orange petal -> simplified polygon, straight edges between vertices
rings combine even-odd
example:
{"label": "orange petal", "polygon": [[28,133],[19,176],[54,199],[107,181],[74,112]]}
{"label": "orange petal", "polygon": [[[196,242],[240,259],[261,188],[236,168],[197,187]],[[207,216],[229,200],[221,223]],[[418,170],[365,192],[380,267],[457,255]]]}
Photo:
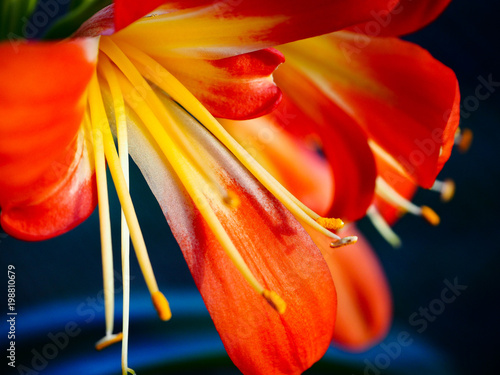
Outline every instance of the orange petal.
{"label": "orange petal", "polygon": [[347,350],[356,352],[365,350],[375,345],[385,337],[390,327],[392,319],[392,301],[389,286],[380,262],[364,237],[352,224],[343,230],[343,235],[358,235],[358,243],[335,249],[329,247],[329,240],[316,233],[311,233],[312,238],[321,249],[330,269],[337,291],[338,305],[337,320],[332,343]]}
{"label": "orange petal", "polygon": [[[174,56],[185,56],[214,59],[232,56],[338,30],[371,19],[370,11],[392,8],[396,4],[383,0],[361,0],[354,3],[347,3],[342,0],[314,0],[306,2],[297,0],[261,0],[229,2],[224,0],[204,1],[176,1],[166,3],[165,7],[156,10],[154,16],[140,19],[114,35],[118,38],[141,47],[144,52],[153,55],[167,54]],[[126,10],[126,6],[120,6],[117,11]]]}
{"label": "orange petal", "polygon": [[333,204],[328,215],[342,218],[348,221],[356,220],[364,216],[373,198],[376,175],[376,170],[373,155],[368,145],[365,133],[351,118],[320,90],[321,89],[298,69],[285,63],[275,74],[275,79],[278,85],[283,91],[285,100],[290,104],[286,112],[288,117],[295,116],[293,120],[283,126],[289,131],[294,132],[300,127],[311,129],[319,136],[326,156],[331,167],[334,180],[334,191]]}
{"label": "orange petal", "polygon": [[[177,108],[177,118],[182,120],[184,129],[191,140],[193,148],[201,152],[200,157],[215,174],[218,183],[224,188],[236,194],[240,202],[235,208],[227,206],[209,185],[200,184],[199,189],[208,199],[209,209],[213,211],[252,272],[263,286],[278,293],[287,304],[285,313],[280,315],[250,287],[233,265],[189,196],[162,156],[156,153],[153,140],[145,133],[132,129],[130,133],[131,153],[157,198],[180,245],[189,267],[230,357],[244,374],[300,374],[324,354],[330,342],[334,324],[336,306],[335,289],[327,266],[317,248],[295,218],[236,161],[203,127]],[[190,178],[199,179],[199,175],[193,174]]]}
{"label": "orange petal", "polygon": [[378,36],[397,36],[407,34],[419,30],[437,18],[449,4],[452,0],[400,0],[399,5],[391,10],[372,11],[372,15],[373,19],[365,23],[349,28],[349,30],[375,37]]}
{"label": "orange petal", "polygon": [[[0,45],[0,172],[0,205],[2,209],[2,226],[16,236],[31,240],[47,238],[67,231],[87,217],[95,206],[92,184],[92,169],[89,165],[89,158],[83,133],[78,134],[84,111],[84,95],[87,84],[94,70],[97,54],[97,40],[81,39],[68,42],[12,45],[6,44]],[[48,215],[44,220],[43,213]]]}
{"label": "orange petal", "polygon": [[325,37],[315,38],[290,44],[283,50],[289,64],[300,66],[328,97],[347,113],[365,130],[369,137],[394,158],[419,185],[426,188],[431,187],[438,173],[450,155],[458,122],[459,93],[457,81],[453,71],[432,58],[430,54],[416,45],[394,38],[371,38],[348,32],[338,32]]}
{"label": "orange petal", "polygon": [[276,67],[284,61],[284,57],[279,51],[272,49],[267,49],[218,60],[167,58],[157,55],[155,59],[184,84],[204,105],[215,117],[228,118],[241,120],[261,116],[273,110],[281,99],[281,93],[274,83],[271,76]]}
{"label": "orange petal", "polygon": [[269,172],[287,189],[304,204],[321,215],[326,215],[331,206],[333,198],[333,179],[332,172],[326,160],[314,149],[306,146],[303,142],[284,130],[282,122],[286,120],[283,113],[288,113],[288,108],[283,101],[271,115],[247,121],[231,121],[227,120],[221,122],[227,131]]}

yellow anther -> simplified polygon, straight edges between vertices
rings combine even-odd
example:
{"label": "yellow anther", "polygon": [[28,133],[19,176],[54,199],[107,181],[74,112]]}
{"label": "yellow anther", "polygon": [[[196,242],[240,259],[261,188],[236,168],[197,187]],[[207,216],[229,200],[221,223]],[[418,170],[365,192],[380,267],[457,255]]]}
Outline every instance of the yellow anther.
{"label": "yellow anther", "polygon": [[279,314],[283,314],[285,312],[286,308],[286,304],[284,300],[275,292],[264,289],[262,293],[262,295],[266,300]]}
{"label": "yellow anther", "polygon": [[468,151],[471,145],[473,138],[473,131],[467,128],[462,130],[462,132],[459,139],[458,148],[460,152],[464,153]]}
{"label": "yellow anther", "polygon": [[440,222],[440,218],[436,212],[429,207],[427,206],[422,206],[421,209],[421,216],[430,224],[434,226],[438,226]]}
{"label": "yellow anther", "polygon": [[338,240],[331,243],[330,242],[330,247],[335,248],[337,248],[353,244],[357,242],[358,238],[357,236],[348,236]]}
{"label": "yellow anther", "polygon": [[101,350],[113,344],[121,341],[123,337],[123,335],[120,331],[120,333],[113,335],[107,336],[102,339],[96,343],[95,348],[100,351]]}
{"label": "yellow anther", "polygon": [[325,218],[321,217],[315,220],[320,225],[329,230],[336,230],[340,229],[344,227],[344,223],[341,219],[335,218]]}
{"label": "yellow anther", "polygon": [[170,320],[171,316],[172,316],[170,308],[168,302],[163,294],[159,291],[156,292],[152,294],[152,298],[153,304],[161,320],[167,321]]}
{"label": "yellow anther", "polygon": [[225,204],[231,208],[237,208],[241,203],[240,199],[239,198],[234,192],[229,191],[228,190],[227,195],[224,196],[223,200]]}
{"label": "yellow anther", "polygon": [[455,190],[456,186],[454,181],[450,179],[446,179],[443,183],[443,184],[440,197],[443,202],[447,202],[451,200],[455,194]]}

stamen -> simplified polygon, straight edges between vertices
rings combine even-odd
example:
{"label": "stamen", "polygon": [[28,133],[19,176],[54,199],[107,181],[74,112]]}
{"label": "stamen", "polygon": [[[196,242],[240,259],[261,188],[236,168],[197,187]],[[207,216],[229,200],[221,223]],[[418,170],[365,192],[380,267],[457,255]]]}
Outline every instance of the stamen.
{"label": "stamen", "polygon": [[457,145],[460,152],[464,153],[468,151],[472,143],[473,139],[473,134],[472,130],[466,128],[461,131],[460,129],[457,129],[457,132],[455,134],[455,145]]}
{"label": "stamen", "polygon": [[[156,61],[136,48],[123,42],[118,43],[119,49],[110,39],[105,49],[109,47],[109,43],[113,43],[115,48],[121,53],[120,49],[134,60],[141,74],[147,75],[148,70],[152,69],[157,73],[150,77],[151,81],[167,93],[213,134],[221,143],[225,145],[242,164],[277,198],[282,202],[295,217],[320,232],[331,238],[337,240],[341,238],[320,225],[314,220],[320,217],[309,209],[305,210],[303,205],[294,197],[272,176],[257,162],[250,155],[239,143],[232,138],[222,126],[190,92],[173,76]],[[130,79],[125,69],[129,68],[108,54],[114,52],[107,49],[104,51]]]}
{"label": "stamen", "polygon": [[385,200],[390,203],[391,203],[400,208],[404,211],[411,213],[417,216],[421,216],[421,208],[417,206],[403,197],[395,190],[381,177],[377,177],[376,182],[376,193]]}
{"label": "stamen", "polygon": [[[203,154],[204,150],[194,150],[187,139],[183,129],[176,124],[171,115],[165,108],[160,100],[154,91],[127,57],[109,38],[102,38],[100,48],[120,69],[117,73],[119,76],[124,75],[132,85],[128,84],[129,88],[126,92],[139,92],[141,97],[146,101],[150,109],[159,120],[160,126],[153,134],[161,134],[165,131],[162,124],[166,124],[170,125],[169,130],[171,135],[190,160],[197,168],[206,181],[218,191],[223,200],[228,194],[216,181],[209,168],[205,168],[202,162],[203,159],[196,151]],[[134,102],[130,103],[131,107],[135,107],[138,97]]]}
{"label": "stamen", "polygon": [[148,288],[152,296],[159,291],[157,284],[137,218],[126,184],[125,178],[121,169],[118,157],[103,104],[100,90],[96,75],[94,76],[89,85],[89,100],[92,118],[92,125],[101,126],[102,133],[104,144],[104,151],[122,208],[125,215],[130,232],[135,251]]}
{"label": "stamen", "polygon": [[[177,143],[173,141],[170,135],[162,125],[156,115],[148,105],[145,100],[136,100],[131,107],[136,113],[153,136],[162,152],[165,156],[175,172],[218,241],[235,266],[249,284],[258,294],[263,295],[264,289],[252,273],[238,251],[215,214],[211,208],[208,200],[199,187],[200,180],[196,178],[198,170],[189,157],[185,155],[184,151]],[[131,84],[122,74],[118,74],[118,79],[123,91],[131,90]],[[153,304],[161,309],[165,305],[162,300],[158,295],[153,295]],[[278,297],[271,297],[278,309],[283,310],[283,303],[279,303]],[[110,50],[108,56],[112,59],[115,57]],[[174,120],[171,126],[177,126]],[[120,70],[124,67],[120,66]],[[126,99],[128,103],[129,98]]]}
{"label": "stamen", "polygon": [[286,304],[280,296],[276,293],[272,291],[267,290],[263,290],[262,294],[263,296],[267,301],[279,314],[283,314],[286,310]]}
{"label": "stamen", "polygon": [[440,221],[439,215],[429,207],[425,206],[419,207],[414,204],[403,197],[397,192],[384,180],[380,177],[377,177],[376,184],[376,193],[386,201],[395,205],[401,209],[417,216],[421,216],[430,224],[434,226],[438,225]]}
{"label": "stamen", "polygon": [[347,237],[340,238],[342,239],[330,243],[330,247],[335,248],[337,248],[353,244],[357,242],[358,238],[357,236],[347,236]]}
{"label": "stamen", "polygon": [[[105,56],[101,56],[100,63],[103,69],[107,73],[105,77],[109,85],[113,102],[113,106],[115,117],[119,156],[121,166],[125,179],[127,190],[129,190],[129,174],[128,143],[127,124],[124,100],[116,77],[109,61]],[[128,374],[128,348],[129,326],[130,296],[130,235],[123,210],[121,208],[121,248],[122,268],[123,290],[122,334],[122,375]]]}
{"label": "stamen", "polygon": [[434,226],[438,226],[440,222],[440,218],[434,210],[427,206],[422,206],[421,209],[421,216],[430,224]]}
{"label": "stamen", "polygon": [[456,186],[454,181],[450,179],[447,179],[443,181],[436,180],[432,187],[431,186],[431,190],[435,191],[440,192],[440,195],[441,201],[446,202],[450,201],[453,197],[455,192],[455,188]]}
{"label": "stamen", "polygon": [[[104,339],[111,336],[114,328],[114,284],[111,231],[108,196],[107,182],[105,160],[102,133],[98,128],[92,129],[94,158],[95,162],[96,180],[99,205],[99,216],[101,240],[102,263],[103,269],[103,286],[105,306],[105,315],[106,335]],[[84,121],[90,123],[87,113]]]}
{"label": "stamen", "polygon": [[327,218],[321,217],[315,220],[320,225],[324,227],[329,230],[338,230],[344,227],[344,223],[341,219],[337,218]]}
{"label": "stamen", "polygon": [[107,335],[96,343],[95,348],[100,351],[101,350],[113,344],[121,341],[123,337],[123,333],[117,333],[119,334],[115,334]]}
{"label": "stamen", "polygon": [[401,247],[402,243],[400,237],[395,233],[387,222],[374,205],[371,205],[367,211],[367,215],[370,220],[374,226],[385,240],[391,245],[395,248]]}

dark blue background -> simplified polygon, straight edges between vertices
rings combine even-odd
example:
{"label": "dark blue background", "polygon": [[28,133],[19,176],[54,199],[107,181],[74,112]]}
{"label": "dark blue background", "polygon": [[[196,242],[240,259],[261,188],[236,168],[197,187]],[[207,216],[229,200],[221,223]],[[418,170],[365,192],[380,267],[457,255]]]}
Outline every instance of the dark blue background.
{"label": "dark blue background", "polygon": [[[500,131],[500,92],[495,91],[489,99],[480,101],[478,108],[462,118],[462,126],[474,130],[474,142],[468,154],[454,153],[442,173],[442,177],[452,177],[457,183],[456,199],[443,205],[435,193],[421,190],[415,198],[416,203],[430,205],[441,215],[442,223],[438,228],[429,227],[421,219],[407,216],[394,227],[405,243],[401,249],[395,250],[385,243],[367,221],[360,223],[384,263],[393,292],[395,304],[395,318],[391,334],[385,341],[386,345],[397,341],[397,335],[405,330],[413,341],[385,366],[381,355],[385,351],[381,345],[364,354],[350,355],[331,349],[323,360],[310,370],[310,374],[421,374],[479,374],[495,367],[498,344],[499,250],[497,229],[499,224],[500,201],[498,195],[500,178],[499,157]],[[105,333],[101,305],[89,310],[89,298],[96,298],[102,287],[100,248],[97,215],[95,214],[79,228],[59,238],[41,243],[24,243],[9,237],[0,239],[0,269],[6,282],[6,265],[16,265],[18,318],[16,343],[17,362],[30,367],[34,350],[40,352],[50,341],[47,334],[61,332],[69,321],[75,321],[81,331],[46,364],[42,374],[119,374],[119,345],[97,353],[92,345]],[[132,194],[160,287],[170,299],[174,316],[171,322],[163,323],[157,319],[147,297],[147,291],[135,260],[132,256],[132,315],[130,347],[130,366],[144,374],[177,374],[199,373],[222,374],[238,373],[228,359],[198,295],[183,259],[157,204],[138,172],[133,169]],[[459,79],[463,99],[475,95],[479,75],[486,78],[491,74],[494,81],[500,82],[499,7],[495,1],[455,0],[435,24],[406,38],[425,47],[438,59],[455,70]],[[447,304],[444,311],[421,333],[408,321],[411,315],[441,296],[445,280],[455,280],[468,287],[453,303]],[[119,228],[119,208],[116,197],[112,194],[113,228]],[[7,327],[2,316],[0,342],[5,346]],[[2,371],[7,367],[2,353],[0,363]],[[375,371],[368,366],[381,363]],[[118,256],[114,267],[121,269]]]}

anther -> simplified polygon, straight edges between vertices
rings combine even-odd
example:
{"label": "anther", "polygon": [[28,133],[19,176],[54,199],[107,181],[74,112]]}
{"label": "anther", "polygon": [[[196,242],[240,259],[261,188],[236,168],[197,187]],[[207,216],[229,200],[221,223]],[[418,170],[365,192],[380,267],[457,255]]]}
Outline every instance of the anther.
{"label": "anther", "polygon": [[239,198],[234,192],[228,191],[227,192],[223,198],[224,203],[231,208],[237,208],[240,204],[241,202]]}
{"label": "anther", "polygon": [[440,195],[441,201],[446,202],[450,201],[453,197],[455,192],[455,183],[452,179],[447,179],[443,181],[436,180],[434,184],[431,188],[431,190],[435,191],[440,192]]}
{"label": "anther", "polygon": [[356,243],[358,239],[358,237],[356,236],[347,236],[347,237],[340,238],[342,239],[330,243],[330,247],[333,248],[337,248],[345,246]]}
{"label": "anther", "polygon": [[279,314],[283,314],[285,312],[286,308],[286,304],[285,302],[276,292],[264,289],[262,292],[262,295],[266,300]]}
{"label": "anther", "polygon": [[163,294],[159,291],[156,292],[152,294],[152,298],[153,304],[161,320],[167,321],[170,320],[171,316],[172,316],[170,308],[168,302]]}
{"label": "anther", "polygon": [[468,151],[471,145],[473,138],[473,131],[467,128],[462,130],[460,133],[458,131],[455,138],[455,142],[457,145],[460,152],[464,153]]}
{"label": "anther", "polygon": [[95,348],[100,351],[101,350],[113,344],[121,341],[123,337],[123,335],[121,332],[117,334],[107,335],[96,343]]}
{"label": "anther", "polygon": [[430,224],[434,226],[438,226],[440,222],[440,218],[436,212],[429,207],[427,206],[422,206],[421,209],[421,216]]}
{"label": "anther", "polygon": [[320,225],[329,230],[336,230],[340,229],[344,227],[344,223],[341,219],[335,218],[325,218],[321,217],[315,220]]}

